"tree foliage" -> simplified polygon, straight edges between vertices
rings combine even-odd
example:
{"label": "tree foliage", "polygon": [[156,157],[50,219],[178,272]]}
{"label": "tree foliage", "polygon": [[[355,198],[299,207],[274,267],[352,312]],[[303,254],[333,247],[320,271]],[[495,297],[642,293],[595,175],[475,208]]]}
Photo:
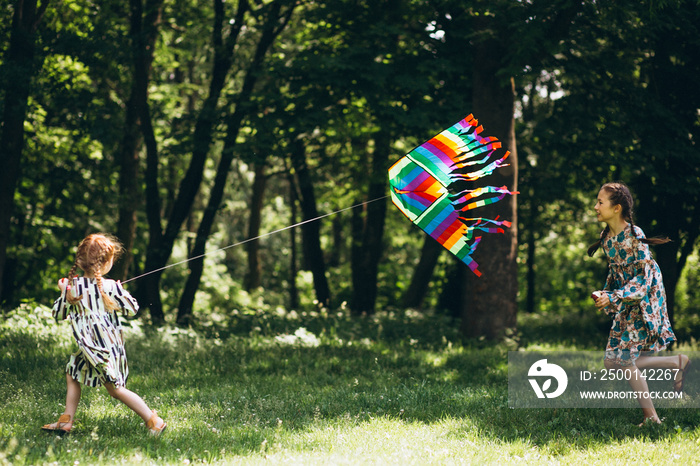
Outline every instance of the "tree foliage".
{"label": "tree foliage", "polygon": [[[263,308],[349,307],[357,314],[407,305],[451,313],[463,319],[465,335],[499,337],[515,327],[515,306],[532,313],[583,309],[605,271],[601,261],[582,259],[584,246],[595,239],[599,228],[587,213],[599,185],[614,178],[627,181],[638,197],[636,222],[650,235],[667,234],[675,241],[656,250],[671,298],[687,291],[694,278],[697,239],[700,232],[698,150],[700,94],[697,88],[700,8],[695,0],[598,2],[588,0],[429,2],[413,0],[298,2],[283,0],[212,2],[47,0],[38,2],[16,1],[0,12],[0,98],[3,138],[16,138],[2,146],[4,205],[0,213],[1,301],[6,309],[24,300],[51,301],[55,281],[67,272],[75,246],[86,233],[96,230],[118,232],[131,252],[113,275],[126,280],[153,271],[130,284],[154,323],[169,319],[196,326],[199,316]],[[475,110],[482,124],[518,155],[507,182],[522,193],[506,215],[519,219],[504,250],[497,239],[484,238],[480,260],[491,275],[464,288],[466,277],[449,255],[440,253],[386,201],[386,168],[411,148]],[[27,5],[36,7],[31,54],[13,50],[13,38],[24,31],[12,17]],[[477,290],[487,284],[504,298],[504,316],[488,311],[495,298]],[[682,296],[679,319],[694,311]],[[511,268],[498,268],[511,249]],[[301,221],[299,234],[286,228]],[[25,113],[11,113],[23,101]],[[28,61],[18,73],[18,60]]]}

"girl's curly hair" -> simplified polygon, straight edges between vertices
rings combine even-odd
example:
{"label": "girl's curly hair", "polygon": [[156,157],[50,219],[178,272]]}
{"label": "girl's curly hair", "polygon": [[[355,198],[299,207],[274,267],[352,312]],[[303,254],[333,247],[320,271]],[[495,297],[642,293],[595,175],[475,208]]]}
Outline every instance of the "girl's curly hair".
{"label": "girl's curly hair", "polygon": [[[116,309],[117,305],[112,298],[104,292],[101,271],[104,265],[110,261],[110,259],[117,260],[123,252],[123,247],[117,238],[111,235],[103,233],[96,233],[88,236],[82,240],[78,247],[76,255],[75,261],[68,275],[68,283],[72,283],[77,267],[85,272],[93,275],[96,279],[99,291],[104,301],[105,307],[110,310]],[[76,304],[83,296],[74,297],[71,293],[67,293],[67,299],[70,304]]]}

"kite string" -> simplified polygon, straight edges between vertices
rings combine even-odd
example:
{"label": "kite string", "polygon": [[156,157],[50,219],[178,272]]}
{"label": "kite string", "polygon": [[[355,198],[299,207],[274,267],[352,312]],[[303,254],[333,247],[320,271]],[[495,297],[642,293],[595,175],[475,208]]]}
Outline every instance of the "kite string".
{"label": "kite string", "polygon": [[345,211],[354,209],[361,206],[367,205],[374,202],[385,199],[390,196],[386,195],[381,197],[370,200],[332,212],[310,219],[276,230],[251,238],[196,256],[150,271],[124,281],[122,283],[130,282],[151,274],[156,273],[175,266],[194,260],[202,258],[210,254],[238,246],[259,239],[313,222]]}

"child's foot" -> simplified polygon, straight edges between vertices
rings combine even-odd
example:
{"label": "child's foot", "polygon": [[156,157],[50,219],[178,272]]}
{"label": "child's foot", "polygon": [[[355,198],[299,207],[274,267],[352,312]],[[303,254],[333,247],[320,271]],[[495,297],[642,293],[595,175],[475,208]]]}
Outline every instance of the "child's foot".
{"label": "child's foot", "polygon": [[660,420],[658,416],[652,416],[648,417],[645,417],[642,423],[637,426],[642,427],[646,425],[661,424],[662,424],[662,420],[661,418]]}
{"label": "child's foot", "polygon": [[42,426],[42,429],[46,431],[56,432],[62,435],[70,432],[72,428],[73,424],[73,420],[69,414],[63,414],[59,417],[58,421],[52,424],[49,424]]}
{"label": "child's foot", "polygon": [[679,370],[676,376],[674,383],[674,391],[678,393],[682,392],[686,373],[691,363],[688,356],[680,354],[679,357],[678,368]]}
{"label": "child's foot", "polygon": [[152,410],[152,415],[150,419],[146,425],[152,435],[158,436],[164,431],[167,425],[164,420],[158,416],[156,410]]}

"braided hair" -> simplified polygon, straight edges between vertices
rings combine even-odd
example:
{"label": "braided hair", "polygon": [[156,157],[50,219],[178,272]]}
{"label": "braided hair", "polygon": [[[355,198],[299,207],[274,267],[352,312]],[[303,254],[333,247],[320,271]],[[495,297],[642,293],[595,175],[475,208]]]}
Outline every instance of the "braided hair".
{"label": "braided hair", "polygon": [[[109,310],[113,310],[117,309],[117,305],[112,298],[105,293],[103,287],[103,279],[101,271],[105,264],[112,260],[116,260],[123,253],[123,248],[120,242],[114,237],[107,234],[98,233],[89,235],[79,244],[75,261],[68,275],[68,284],[72,283],[77,267],[95,277],[99,291],[104,301],[105,307]],[[75,297],[70,293],[67,293],[67,299],[70,304],[74,304],[82,299],[82,295]]]}
{"label": "braided hair", "polygon": [[[622,218],[630,224],[633,236],[637,238],[634,226],[633,215],[634,199],[628,187],[622,182],[605,183],[601,188],[608,194],[611,205],[615,206],[620,204]],[[589,246],[587,253],[591,258],[599,248],[610,230],[609,224],[606,226],[597,242]],[[646,244],[656,245],[670,242],[670,239],[666,237],[657,237],[653,238],[643,238],[638,240]]]}

